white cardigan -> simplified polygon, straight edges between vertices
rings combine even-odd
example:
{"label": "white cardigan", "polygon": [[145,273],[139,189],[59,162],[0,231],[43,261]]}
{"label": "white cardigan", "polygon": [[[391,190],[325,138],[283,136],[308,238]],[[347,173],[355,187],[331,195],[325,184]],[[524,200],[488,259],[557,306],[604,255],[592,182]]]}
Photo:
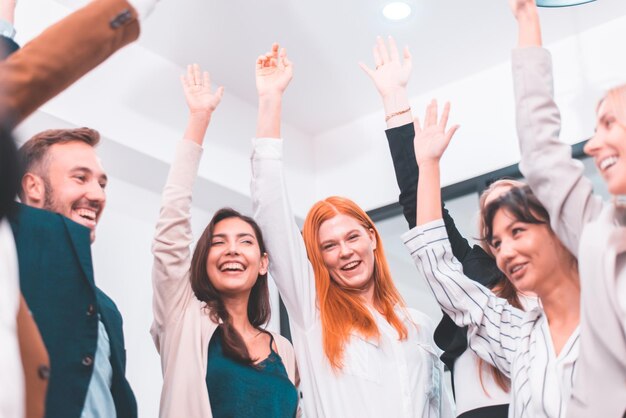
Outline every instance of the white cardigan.
{"label": "white cardigan", "polygon": [[[153,282],[153,308],[154,320],[150,331],[160,356],[163,375],[163,385],[160,404],[160,418],[212,418],[211,410],[206,381],[207,360],[209,341],[217,326],[210,318],[204,303],[198,300],[192,291],[189,279],[193,240],[190,222],[192,187],[196,177],[202,149],[199,145],[184,139],[178,146],[163,193],[161,211],[152,248],[154,259],[152,278]],[[273,333],[278,350],[291,381],[295,383],[295,359],[292,346],[283,336]]]}
{"label": "white cardigan", "polygon": [[320,313],[318,308],[314,274],[306,252],[300,231],[295,222],[287,196],[282,163],[282,139],[260,138],[255,140],[252,158],[252,195],[256,219],[263,231],[270,256],[270,272],[276,283],[289,315],[292,335],[301,378],[302,399],[305,417],[351,418],[384,417],[404,418],[433,417],[454,417],[454,410],[443,380],[443,365],[439,359],[440,352],[433,343],[433,324],[427,316],[417,310],[396,308],[396,312],[407,327],[409,334],[407,341],[399,341],[396,330],[377,311],[371,310],[381,334],[379,340],[366,339],[355,332],[345,348],[343,370],[334,371],[324,354]]}
{"label": "white cardigan", "polygon": [[[549,52],[542,48],[524,48],[513,51],[512,60],[516,102],[517,126],[522,158],[520,168],[532,190],[548,211],[552,228],[567,248],[578,257],[581,286],[581,345],[572,398],[568,412],[570,417],[621,417],[626,410],[626,211],[604,202],[599,196],[594,195],[591,181],[583,176],[583,164],[571,158],[571,147],[559,141],[560,127],[560,114],[553,98],[552,64]],[[588,112],[592,111],[591,103]]]}

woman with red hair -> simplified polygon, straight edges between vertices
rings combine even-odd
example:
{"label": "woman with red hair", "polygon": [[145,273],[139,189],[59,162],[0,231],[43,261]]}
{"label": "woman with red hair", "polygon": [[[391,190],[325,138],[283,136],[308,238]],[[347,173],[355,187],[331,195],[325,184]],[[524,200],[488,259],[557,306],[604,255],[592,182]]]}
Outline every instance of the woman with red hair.
{"label": "woman with red hair", "polygon": [[380,237],[372,221],[358,205],[346,198],[330,197],[315,204],[308,213],[302,235],[295,222],[287,196],[282,163],[282,143],[280,131],[280,119],[282,96],[292,77],[292,65],[283,49],[274,44],[272,50],[257,59],[256,78],[259,100],[259,116],[252,160],[252,194],[256,219],[264,232],[269,253],[273,255],[270,265],[270,273],[276,282],[289,315],[292,335],[300,372],[305,415],[311,417],[454,417],[453,408],[443,381],[443,368],[432,340],[433,325],[430,319],[422,313],[406,307],[391,278]]}

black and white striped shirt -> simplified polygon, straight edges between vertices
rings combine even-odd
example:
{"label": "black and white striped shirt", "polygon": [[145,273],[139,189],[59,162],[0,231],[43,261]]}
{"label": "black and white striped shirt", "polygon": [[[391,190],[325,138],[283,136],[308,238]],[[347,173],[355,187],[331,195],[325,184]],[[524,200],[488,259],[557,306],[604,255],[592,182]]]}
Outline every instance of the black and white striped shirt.
{"label": "black and white striped shirt", "polygon": [[555,353],[546,316],[540,307],[525,312],[513,307],[504,299],[496,297],[490,290],[466,277],[463,273],[462,264],[453,256],[443,220],[438,220],[417,227],[406,233],[402,237],[418,268],[422,272],[442,309],[460,326],[468,326],[469,347],[479,356],[499,369],[511,379],[511,401],[509,409],[509,418],[535,417],[564,418],[566,414],[566,406],[570,397],[579,349],[579,331],[577,327],[557,357]]}

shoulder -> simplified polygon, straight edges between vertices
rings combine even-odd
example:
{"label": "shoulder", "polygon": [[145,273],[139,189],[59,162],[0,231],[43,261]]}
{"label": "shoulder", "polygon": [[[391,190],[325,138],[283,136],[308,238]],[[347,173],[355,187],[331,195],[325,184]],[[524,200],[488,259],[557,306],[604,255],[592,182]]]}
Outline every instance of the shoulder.
{"label": "shoulder", "polygon": [[427,339],[431,340],[435,329],[434,322],[431,317],[420,311],[416,309],[410,308],[405,308],[408,318],[416,327],[419,335],[424,335]]}

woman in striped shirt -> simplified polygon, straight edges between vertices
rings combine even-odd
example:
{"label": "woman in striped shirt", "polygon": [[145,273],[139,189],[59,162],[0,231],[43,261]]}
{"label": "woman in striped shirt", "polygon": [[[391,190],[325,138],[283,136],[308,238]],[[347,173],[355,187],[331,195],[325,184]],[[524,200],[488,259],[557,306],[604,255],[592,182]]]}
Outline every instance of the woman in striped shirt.
{"label": "woman in striped shirt", "polygon": [[565,417],[565,408],[570,397],[578,350],[579,297],[580,291],[576,261],[549,228],[549,215],[527,187],[516,187],[490,202],[481,212],[486,238],[498,266],[513,284],[534,290],[543,306],[525,312],[513,307],[504,299],[496,297],[490,290],[466,277],[460,264],[452,254],[441,211],[439,161],[455,129],[446,130],[447,111],[438,122],[436,103],[432,103],[427,110],[423,130],[416,121],[415,154],[420,170],[418,190],[416,227],[402,237],[418,267],[422,271],[441,307],[460,326],[468,326],[469,346],[483,359],[494,366],[511,379],[511,399],[508,417]]}

